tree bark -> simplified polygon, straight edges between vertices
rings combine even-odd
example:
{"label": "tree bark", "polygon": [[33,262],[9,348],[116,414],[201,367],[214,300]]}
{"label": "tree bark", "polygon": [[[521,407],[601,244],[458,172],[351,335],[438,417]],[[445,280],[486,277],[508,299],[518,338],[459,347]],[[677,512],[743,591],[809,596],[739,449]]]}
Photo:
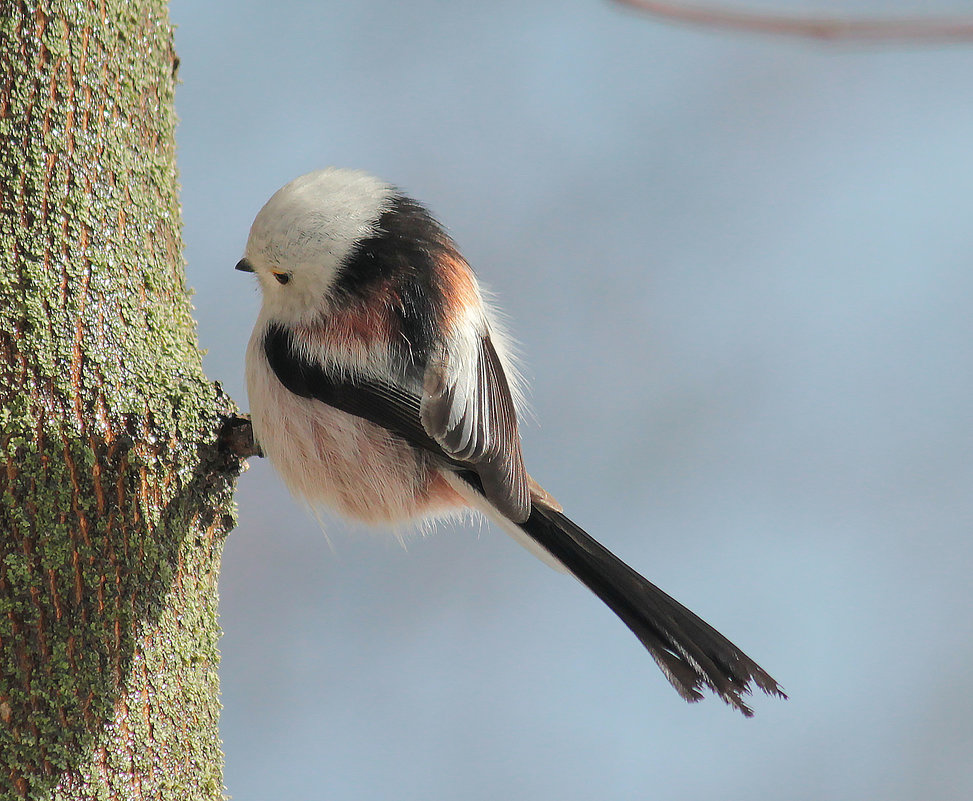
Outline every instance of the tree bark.
{"label": "tree bark", "polygon": [[165,0],[0,0],[0,797],[59,799],[219,799],[223,797],[218,720],[216,581],[223,538],[233,524],[231,493],[239,462],[219,449],[218,430],[233,406],[203,375],[183,268],[174,141],[175,56]]}

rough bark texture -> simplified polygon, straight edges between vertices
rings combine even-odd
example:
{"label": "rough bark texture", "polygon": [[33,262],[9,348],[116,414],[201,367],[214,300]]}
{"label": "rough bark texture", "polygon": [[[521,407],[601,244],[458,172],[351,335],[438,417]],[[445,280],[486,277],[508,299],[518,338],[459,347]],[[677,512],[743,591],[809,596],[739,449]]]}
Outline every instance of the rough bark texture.
{"label": "rough bark texture", "polygon": [[173,131],[174,51],[165,0],[0,0],[0,798],[113,799],[222,799],[222,759],[218,737],[216,580],[223,537],[232,524],[231,485],[238,463],[218,451],[217,431],[230,404],[202,373],[182,263]]}

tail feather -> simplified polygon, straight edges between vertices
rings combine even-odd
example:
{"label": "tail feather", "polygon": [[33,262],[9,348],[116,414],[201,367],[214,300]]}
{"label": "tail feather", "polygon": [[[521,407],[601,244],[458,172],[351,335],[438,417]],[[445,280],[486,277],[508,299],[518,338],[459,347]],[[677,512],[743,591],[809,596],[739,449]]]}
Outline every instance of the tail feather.
{"label": "tail feather", "polygon": [[754,715],[743,699],[755,685],[769,695],[787,698],[778,683],[735,645],[696,615],[631,568],[565,516],[555,501],[536,485],[532,486],[532,507],[528,520],[518,524],[505,517],[485,499],[477,474],[463,470],[448,477],[452,486],[475,507],[496,521],[519,542],[545,562],[576,577],[607,605],[639,639],[677,692],[688,702],[700,701],[708,688],[747,717]]}
{"label": "tail feather", "polygon": [[742,701],[753,683],[767,694],[786,697],[775,680],[736,646],[697,616],[624,563],[559,511],[535,503],[529,519],[518,527],[565,567],[611,608],[639,639],[676,690],[686,701],[695,702],[703,697],[702,690],[707,687],[749,718],[754,712]]}

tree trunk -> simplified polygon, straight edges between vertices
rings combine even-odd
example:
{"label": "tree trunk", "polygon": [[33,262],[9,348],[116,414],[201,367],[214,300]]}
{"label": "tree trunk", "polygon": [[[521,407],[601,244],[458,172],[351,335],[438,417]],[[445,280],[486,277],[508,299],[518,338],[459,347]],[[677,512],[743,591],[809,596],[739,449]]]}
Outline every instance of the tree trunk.
{"label": "tree trunk", "polygon": [[0,798],[77,799],[219,799],[223,797],[218,721],[216,581],[223,538],[232,525],[231,491],[238,461],[221,453],[217,440],[220,423],[232,405],[203,375],[183,269],[175,161],[173,96],[176,62],[165,0],[0,0]]}

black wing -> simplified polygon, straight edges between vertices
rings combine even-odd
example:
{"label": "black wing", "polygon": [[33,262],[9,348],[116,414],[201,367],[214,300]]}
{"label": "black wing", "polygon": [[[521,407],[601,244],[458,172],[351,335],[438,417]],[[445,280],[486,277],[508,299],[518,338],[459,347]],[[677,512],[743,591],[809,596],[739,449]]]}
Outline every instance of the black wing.
{"label": "black wing", "polygon": [[464,393],[450,377],[442,361],[427,371],[424,385],[438,388],[436,395],[423,397],[401,385],[374,379],[336,375],[301,354],[291,335],[283,326],[273,324],[268,327],[263,349],[274,373],[288,390],[301,397],[312,398],[388,429],[414,446],[434,454],[457,469],[470,470],[478,475],[483,494],[503,513],[518,523],[528,518],[530,506],[528,483],[521,455],[513,403],[502,365],[488,337],[483,337],[472,393]]}
{"label": "black wing", "polygon": [[298,396],[315,399],[328,405],[386,428],[415,446],[448,458],[442,448],[424,429],[420,421],[421,398],[398,385],[374,380],[344,378],[330,372],[303,356],[295,346],[291,334],[280,325],[272,324],[268,328],[264,341],[264,351],[273,372],[287,389]]}

